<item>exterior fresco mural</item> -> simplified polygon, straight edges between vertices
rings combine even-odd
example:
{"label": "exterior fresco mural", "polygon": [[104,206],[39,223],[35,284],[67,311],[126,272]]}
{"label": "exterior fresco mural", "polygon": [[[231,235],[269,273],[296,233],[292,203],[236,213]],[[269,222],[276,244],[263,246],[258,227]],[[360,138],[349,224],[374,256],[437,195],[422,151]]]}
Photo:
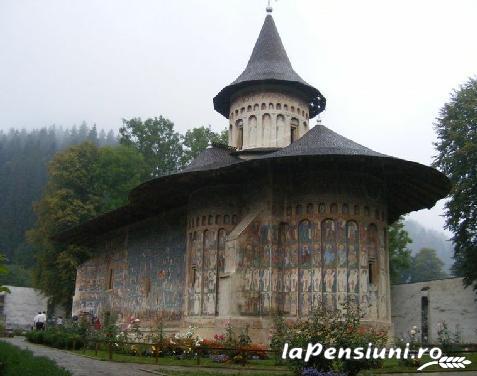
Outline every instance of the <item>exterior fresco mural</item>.
{"label": "exterior fresco mural", "polygon": [[160,318],[167,321],[176,321],[182,319],[183,293],[176,287],[185,284],[185,239],[179,216],[177,223],[159,218],[146,221],[140,225],[126,229],[119,234],[115,234],[108,239],[98,243],[96,250],[97,256],[89,260],[78,268],[75,295],[73,299],[73,314],[88,313],[98,315],[107,311],[117,313],[120,321],[125,320],[132,316],[147,322],[156,320]]}
{"label": "exterior fresco mural", "polygon": [[[363,312],[367,312],[370,303],[369,313],[376,318],[386,318],[386,262],[384,258],[385,248],[384,238],[380,241],[375,223],[359,225],[359,221],[346,219],[355,213],[359,217],[359,206],[351,206],[355,210],[350,214],[350,205],[332,204],[327,208],[324,202],[315,206],[311,204],[296,206],[295,210],[285,209],[285,217],[294,223],[282,222],[270,225],[262,218],[256,218],[241,235],[239,244],[237,272],[243,280],[240,315],[262,316],[277,310],[290,317],[308,315],[314,307],[323,303],[332,308],[342,308],[348,304],[360,306]],[[370,283],[369,272],[374,273],[374,282]],[[325,218],[333,212],[334,218]],[[378,309],[383,311],[378,316]],[[318,213],[313,212],[316,207]]]}

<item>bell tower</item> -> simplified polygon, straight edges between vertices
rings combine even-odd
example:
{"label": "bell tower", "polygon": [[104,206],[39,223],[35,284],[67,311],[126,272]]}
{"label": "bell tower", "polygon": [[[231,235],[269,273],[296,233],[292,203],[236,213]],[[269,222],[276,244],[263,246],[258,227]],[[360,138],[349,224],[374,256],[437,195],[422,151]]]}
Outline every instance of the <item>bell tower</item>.
{"label": "bell tower", "polygon": [[214,99],[214,109],[229,120],[228,144],[240,151],[251,153],[259,153],[287,146],[303,136],[309,129],[309,120],[324,110],[326,105],[326,100],[317,89],[305,82],[293,69],[282,42],[271,14],[273,8],[267,7],[267,15],[246,68],[238,78],[219,92]]}

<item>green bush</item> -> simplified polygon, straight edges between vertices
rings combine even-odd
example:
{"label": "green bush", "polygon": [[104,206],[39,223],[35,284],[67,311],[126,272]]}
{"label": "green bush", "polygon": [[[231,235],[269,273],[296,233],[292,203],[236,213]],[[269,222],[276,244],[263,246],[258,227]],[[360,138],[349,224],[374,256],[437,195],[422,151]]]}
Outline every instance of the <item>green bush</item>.
{"label": "green bush", "polygon": [[[364,328],[360,323],[361,317],[359,311],[347,305],[343,310],[331,310],[324,307],[316,308],[307,318],[297,321],[287,322],[279,318],[275,318],[275,329],[271,341],[271,346],[274,350],[283,349],[285,343],[289,343],[289,348],[302,348],[306,350],[309,343],[313,344],[318,343],[322,344],[324,348],[330,347],[341,348],[355,348],[359,347],[366,348],[370,342],[376,347],[383,347],[386,343],[387,339],[384,333],[379,333],[371,329]],[[328,359],[321,355],[312,358],[306,363],[303,359],[287,360],[287,364],[297,375],[301,375],[305,368],[311,368],[321,371],[338,371],[351,376],[358,374],[360,370],[381,367],[381,361],[364,359],[362,360]]]}
{"label": "green bush", "polygon": [[73,349],[71,348],[80,349],[85,345],[86,334],[81,326],[77,324],[67,326],[56,326],[48,328],[42,331],[38,331],[36,330],[26,333],[26,337],[29,342],[40,344],[44,344],[53,347],[64,349]]}
{"label": "green bush", "polygon": [[59,367],[52,361],[46,358],[33,356],[32,352],[27,350],[22,350],[12,345],[0,341],[0,375],[5,376],[16,376],[20,375],[39,376],[69,376],[71,373]]}

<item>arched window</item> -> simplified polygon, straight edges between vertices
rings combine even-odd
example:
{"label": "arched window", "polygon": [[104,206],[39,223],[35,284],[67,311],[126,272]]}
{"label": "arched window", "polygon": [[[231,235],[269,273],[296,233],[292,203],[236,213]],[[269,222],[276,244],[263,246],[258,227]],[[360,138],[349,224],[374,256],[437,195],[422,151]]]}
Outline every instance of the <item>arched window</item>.
{"label": "arched window", "polygon": [[313,213],[313,208],[314,208],[312,203],[309,203],[307,206],[307,213],[308,215],[312,215]]}
{"label": "arched window", "polygon": [[326,211],[326,207],[325,203],[320,203],[319,206],[319,212],[320,214],[324,214]]}
{"label": "arched window", "polygon": [[368,206],[365,206],[364,209],[364,214],[365,216],[369,216],[370,214],[370,210]]}
{"label": "arched window", "polygon": [[271,118],[270,114],[266,113],[264,113],[262,119],[262,136],[263,144],[267,146],[270,141],[271,137],[271,131],[272,125]]}
{"label": "arched window", "polygon": [[342,207],[342,214],[346,215],[349,214],[349,209],[348,204],[344,203]]}
{"label": "arched window", "polygon": [[284,110],[287,111],[288,111],[288,105],[286,104],[284,104]]}
{"label": "arched window", "polygon": [[228,215],[224,215],[224,224],[230,224],[230,216]]}
{"label": "arched window", "polygon": [[208,218],[208,225],[213,225],[214,217],[211,215],[209,215]]}
{"label": "arched window", "polygon": [[273,103],[269,103],[269,109],[273,110],[274,108],[274,104]]}
{"label": "arched window", "polygon": [[207,225],[206,224],[207,219],[206,216],[202,216],[201,225],[203,226]]}
{"label": "arched window", "polygon": [[233,225],[237,224],[238,220],[237,215],[233,215],[232,218],[232,224],[235,224]]}
{"label": "arched window", "polygon": [[242,113],[246,112],[245,111],[245,107],[242,107],[240,111]]}
{"label": "arched window", "polygon": [[360,209],[359,205],[354,205],[354,215],[360,215]]}
{"label": "arched window", "polygon": [[254,111],[258,111],[259,109],[259,104],[255,104],[254,107]]}
{"label": "arched window", "polygon": [[277,110],[281,110],[281,104],[279,103],[277,103],[276,108]]}
{"label": "arched window", "polygon": [[261,108],[261,110],[266,110],[266,104],[264,103],[262,103]]}
{"label": "arched window", "polygon": [[298,119],[294,118],[291,119],[290,134],[290,142],[292,143],[297,140],[298,136]]}
{"label": "arched window", "polygon": [[220,215],[216,215],[215,219],[215,223],[216,225],[220,225],[221,223],[221,217]]}
{"label": "arched window", "polygon": [[236,122],[237,132],[237,149],[240,150],[243,148],[243,122],[241,119]]}
{"label": "arched window", "polygon": [[293,106],[291,106],[291,112],[294,113],[295,111],[295,107]]}
{"label": "arched window", "polygon": [[331,214],[337,214],[338,210],[337,204],[336,203],[332,203],[330,207],[330,210]]}
{"label": "arched window", "polygon": [[257,120],[256,116],[253,115],[249,117],[248,122],[248,133],[249,131],[248,140],[248,145],[250,146],[254,146],[256,145],[257,137]]}
{"label": "arched window", "polygon": [[300,115],[301,111],[299,107],[297,107],[297,114]]}
{"label": "arched window", "polygon": [[232,119],[233,117],[233,112],[230,112],[229,119]]}

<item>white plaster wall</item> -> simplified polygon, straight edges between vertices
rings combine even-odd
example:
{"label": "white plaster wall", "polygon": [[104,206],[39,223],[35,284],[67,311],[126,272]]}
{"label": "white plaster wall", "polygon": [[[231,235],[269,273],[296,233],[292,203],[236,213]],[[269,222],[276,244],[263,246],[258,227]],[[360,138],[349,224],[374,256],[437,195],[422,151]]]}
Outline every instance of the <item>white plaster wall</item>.
{"label": "white plaster wall", "polygon": [[279,147],[284,147],[290,144],[292,119],[296,120],[296,139],[301,138],[309,129],[309,121],[308,106],[306,102],[299,98],[292,95],[271,91],[262,91],[239,96],[233,100],[230,111],[229,120],[229,145],[235,147],[239,147],[238,142],[239,137],[238,124],[241,123],[243,128],[243,141],[242,150],[256,148]]}
{"label": "white plaster wall", "polygon": [[421,329],[421,296],[428,296],[429,302],[429,343],[437,343],[439,322],[445,321],[450,331],[454,333],[458,324],[463,343],[477,343],[477,296],[472,287],[464,288],[462,278],[447,279],[407,284],[393,285],[391,291],[392,317],[395,337],[404,338],[413,325]]}
{"label": "white plaster wall", "polygon": [[17,287],[7,286],[11,293],[5,295],[4,313],[6,317],[6,329],[14,329],[18,328],[27,329],[33,325],[33,317],[40,311],[46,311],[47,307],[48,299],[42,295],[40,291],[29,287]]}

